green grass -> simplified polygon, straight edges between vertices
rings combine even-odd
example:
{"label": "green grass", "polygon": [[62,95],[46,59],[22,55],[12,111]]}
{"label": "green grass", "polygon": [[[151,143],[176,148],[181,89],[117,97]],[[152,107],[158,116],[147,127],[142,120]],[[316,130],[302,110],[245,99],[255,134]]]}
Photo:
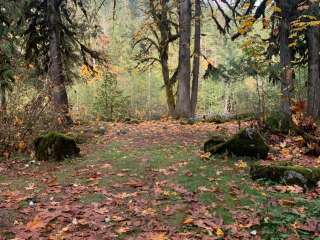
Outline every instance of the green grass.
{"label": "green grass", "polygon": [[95,193],[93,194],[86,194],[81,196],[79,200],[80,202],[80,203],[84,204],[88,205],[86,204],[98,203],[103,202],[105,200],[105,196],[102,194]]}
{"label": "green grass", "polygon": [[0,183],[5,182],[7,179],[7,177],[2,175],[0,175]]}
{"label": "green grass", "polygon": [[[126,149],[121,141],[113,143],[85,157],[62,163],[59,170],[51,174],[57,177],[58,184],[76,184],[87,185],[91,183],[86,174],[77,176],[77,171],[92,165],[94,170],[102,173],[102,177],[97,179],[98,187],[114,191],[125,191],[130,189],[114,189],[110,187],[116,184],[125,183],[131,179],[137,179],[145,181],[150,170],[164,169],[174,166],[177,172],[166,177],[157,171],[157,180],[165,180],[170,183],[181,185],[190,192],[194,192],[201,203],[207,205],[211,212],[224,219],[224,224],[231,224],[235,222],[232,211],[242,209],[252,209],[257,212],[263,221],[257,229],[262,235],[262,239],[285,239],[294,231],[289,228],[287,233],[277,234],[279,226],[288,226],[296,222],[304,222],[308,217],[320,217],[320,198],[312,200],[298,194],[271,192],[266,191],[268,185],[263,184],[259,186],[250,179],[248,169],[240,170],[235,165],[236,158],[226,159],[218,156],[209,161],[202,160],[196,155],[197,149],[193,147],[187,148],[175,145],[168,146],[163,144],[153,145],[143,149]],[[183,221],[188,215],[187,208],[179,210],[164,220],[177,229],[188,230],[189,226],[183,226]],[[31,181],[25,177],[20,177],[13,180],[8,179],[4,176],[0,176],[0,182],[11,182],[10,189],[23,190],[30,182],[34,182],[42,191],[41,184],[36,181]],[[182,203],[183,197],[172,189],[163,187],[167,194],[163,198],[163,205],[159,206],[158,213],[167,204],[172,205]],[[103,202],[105,198],[104,194],[94,193],[88,193],[80,196],[78,200],[81,204],[87,204]],[[274,201],[286,199],[295,201],[294,206],[273,205],[269,203],[270,199]],[[292,211],[292,207],[296,208],[301,207],[305,208],[304,214],[297,214]],[[299,236],[303,239],[310,239],[308,232],[298,231]],[[199,187],[216,188],[214,192],[199,191]],[[131,232],[118,237],[123,239],[127,236],[132,236],[137,233]],[[110,164],[111,168],[100,169],[99,165]],[[146,194],[141,196],[146,199],[154,199],[152,195]],[[188,162],[183,164],[178,167],[180,162]],[[54,197],[59,197],[59,193],[57,193]],[[198,231],[191,227],[193,231]],[[241,193],[240,195],[236,191]]]}

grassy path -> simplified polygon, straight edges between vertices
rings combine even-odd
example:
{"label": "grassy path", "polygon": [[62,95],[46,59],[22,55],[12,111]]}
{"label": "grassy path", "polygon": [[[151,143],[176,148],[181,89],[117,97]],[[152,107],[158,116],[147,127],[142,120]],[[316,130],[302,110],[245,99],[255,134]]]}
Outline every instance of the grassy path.
{"label": "grassy path", "polygon": [[[217,157],[209,161],[200,159],[200,146],[212,131],[226,131],[234,133],[237,129],[236,123],[217,126],[210,124],[200,124],[191,126],[165,122],[147,122],[139,125],[130,125],[116,124],[107,126],[107,135],[91,137],[90,141],[81,146],[84,157],[59,164],[52,163],[18,164],[11,169],[0,167],[0,239],[148,239],[152,240],[207,239],[320,239],[320,200],[317,192],[302,193],[297,188],[252,182],[248,175],[249,168],[239,158]],[[91,132],[80,128],[77,132]]]}

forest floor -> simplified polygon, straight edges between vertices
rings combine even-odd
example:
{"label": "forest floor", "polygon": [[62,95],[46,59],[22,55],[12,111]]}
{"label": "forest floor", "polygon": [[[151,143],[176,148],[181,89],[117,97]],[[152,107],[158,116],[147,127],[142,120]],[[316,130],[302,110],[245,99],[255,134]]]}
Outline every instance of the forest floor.
{"label": "forest floor", "polygon": [[[107,129],[104,135],[92,134],[97,125],[79,126],[71,130],[75,134],[91,135],[81,147],[82,157],[60,163],[31,163],[17,159],[13,165],[0,160],[0,239],[73,239],[141,239],[145,240],[216,239],[320,239],[320,207],[319,188],[305,193],[298,186],[287,186],[266,182],[255,182],[250,179],[249,167],[244,158],[217,156],[212,159],[201,157],[201,147],[211,132],[224,131],[231,133],[237,132],[238,127],[237,123],[215,124],[201,123],[193,125],[182,125],[177,122],[146,122],[135,125],[99,123]],[[302,162],[307,165],[320,165],[319,159],[306,158],[300,154],[296,144],[299,139],[275,139],[279,142],[274,146],[269,161],[288,160]]]}

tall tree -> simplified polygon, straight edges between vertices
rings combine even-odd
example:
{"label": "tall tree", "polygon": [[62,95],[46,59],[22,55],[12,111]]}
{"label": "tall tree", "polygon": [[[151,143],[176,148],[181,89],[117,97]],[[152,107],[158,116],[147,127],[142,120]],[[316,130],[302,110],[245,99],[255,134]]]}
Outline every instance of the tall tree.
{"label": "tall tree", "polygon": [[[90,58],[102,59],[98,53],[88,48],[83,42],[92,32],[97,31],[98,27],[92,27],[88,21],[88,14],[89,2],[84,0],[75,1],[59,0],[31,0],[26,2],[25,9],[25,19],[27,26],[25,33],[26,41],[26,59],[30,62],[34,63],[40,74],[49,76],[48,92],[50,93],[52,102],[55,112],[61,115],[70,123],[68,98],[66,90],[66,84],[70,82],[74,74],[73,70],[75,65],[80,63],[80,60],[92,69]],[[78,8],[82,14],[79,13]]]}
{"label": "tall tree", "polygon": [[198,97],[199,81],[200,62],[201,50],[201,0],[195,0],[195,9],[194,20],[195,24],[194,41],[194,49],[193,64],[192,81],[191,100],[191,111],[193,116],[195,116]]}
{"label": "tall tree", "polygon": [[[149,67],[158,62],[161,66],[161,69],[164,85],[169,113],[170,116],[174,116],[175,112],[176,102],[174,88],[176,81],[177,73],[177,69],[171,73],[169,63],[169,53],[171,45],[179,38],[178,29],[178,24],[174,16],[176,10],[174,5],[171,1],[163,0],[155,1],[157,0],[149,0],[148,10],[146,12],[146,18],[151,17],[151,22],[144,24],[144,28],[136,35],[138,36],[135,42],[135,46],[140,46],[140,50],[136,57],[139,67],[140,65],[143,71],[145,67]],[[153,57],[154,53],[157,57]]]}
{"label": "tall tree", "polygon": [[[168,14],[170,10],[168,4],[166,0],[160,0],[161,11],[158,15],[157,27],[160,31],[160,40],[159,44],[160,50],[159,55],[162,69],[162,73],[166,90],[167,102],[169,110],[169,114],[172,116],[175,111],[175,99],[173,87],[174,87],[175,79],[176,75],[174,73],[170,78],[169,59],[169,45],[173,42],[178,38],[178,34],[173,34],[171,28],[173,27]],[[153,17],[157,16],[156,15],[156,7],[153,3],[151,7],[153,13]]]}
{"label": "tall tree", "polygon": [[14,20],[18,18],[18,13],[17,8],[19,1],[5,1],[0,3],[0,56],[0,113],[5,112],[7,107],[7,95],[9,91],[12,87],[14,81],[13,70],[15,64],[14,61],[14,55],[16,54],[15,47],[15,40],[16,32],[14,26],[17,22]]}
{"label": "tall tree", "polygon": [[280,59],[280,62],[282,69],[281,92],[282,91],[281,103],[281,107],[282,111],[288,119],[290,119],[291,113],[291,105],[293,86],[293,70],[291,65],[291,61],[293,60],[292,50],[290,48],[290,18],[292,14],[291,7],[291,2],[293,1],[287,0],[280,0],[278,5],[281,10],[281,16],[279,30]]}
{"label": "tall tree", "polygon": [[66,89],[65,84],[65,79],[63,71],[61,47],[62,42],[61,41],[61,18],[60,7],[61,1],[55,0],[49,0],[47,8],[48,8],[48,23],[49,45],[49,54],[48,52],[49,60],[49,69],[50,85],[52,100],[54,108],[57,112],[61,113],[65,116],[69,115],[68,114],[69,108],[68,98]]}
{"label": "tall tree", "polygon": [[[309,74],[308,83],[308,114],[316,119],[316,118],[320,117],[320,54],[319,56],[320,50],[320,25],[311,26],[307,29],[308,54],[308,70]],[[309,16],[312,16],[316,21],[320,21],[320,15],[319,3],[312,1],[308,1],[309,7]]]}
{"label": "tall tree", "polygon": [[[225,27],[214,17],[215,22],[222,33],[226,33],[231,27],[230,22],[235,21],[239,31],[233,35],[232,40],[242,35],[245,35],[252,30],[255,22],[262,20],[264,28],[269,28],[269,21],[271,21],[271,35],[269,39],[266,39],[266,43],[269,43],[269,47],[265,57],[270,58],[274,55],[280,56],[280,64],[282,68],[282,72],[280,80],[282,95],[280,101],[280,107],[287,121],[291,119],[291,104],[294,87],[294,70],[293,61],[297,59],[300,64],[303,63],[303,54],[300,46],[296,49],[294,48],[292,32],[292,23],[304,14],[300,9],[304,9],[303,4],[307,1],[299,0],[275,0],[271,1],[265,0],[261,1],[253,0],[249,2],[239,0],[232,3],[228,1],[221,1],[221,2],[214,0],[220,12],[225,23]],[[228,8],[231,14],[224,10]],[[302,60],[297,58],[297,56],[302,56]]]}
{"label": "tall tree", "polygon": [[190,78],[191,70],[191,62],[190,57],[191,49],[190,51],[191,35],[191,22],[192,18],[191,1],[189,0],[179,0],[179,32],[180,36],[179,47],[179,59],[178,82],[178,88],[177,97],[176,110],[175,117],[180,118],[189,118],[192,116],[191,103],[190,90],[190,86],[191,76]]}

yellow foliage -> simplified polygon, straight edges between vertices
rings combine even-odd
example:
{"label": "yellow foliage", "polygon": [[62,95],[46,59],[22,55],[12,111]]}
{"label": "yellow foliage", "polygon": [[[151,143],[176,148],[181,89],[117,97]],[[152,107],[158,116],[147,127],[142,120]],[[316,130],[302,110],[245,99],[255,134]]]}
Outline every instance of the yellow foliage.
{"label": "yellow foliage", "polygon": [[248,2],[242,5],[244,6],[241,6],[245,9],[246,9],[250,8],[251,4]]}
{"label": "yellow foliage", "polygon": [[311,21],[310,23],[309,21],[309,26],[313,27],[314,26],[320,26],[320,21]]}
{"label": "yellow foliage", "polygon": [[242,160],[239,160],[238,163],[235,164],[238,169],[246,169],[248,166],[248,164]]}
{"label": "yellow foliage", "polygon": [[276,12],[281,13],[282,11],[282,9],[275,5],[274,7],[273,5],[273,10],[276,14]]}
{"label": "yellow foliage", "polygon": [[92,84],[97,81],[99,81],[103,79],[104,71],[102,67],[98,65],[95,65],[92,71],[88,66],[84,65],[83,65],[80,70],[80,76],[81,76],[85,79],[88,84]]}
{"label": "yellow foliage", "polygon": [[296,41],[294,42],[289,44],[289,47],[292,48],[296,47],[297,46],[297,42]]}
{"label": "yellow foliage", "polygon": [[80,70],[80,75],[83,77],[87,77],[91,74],[90,73],[88,66],[84,65],[83,65]]}

